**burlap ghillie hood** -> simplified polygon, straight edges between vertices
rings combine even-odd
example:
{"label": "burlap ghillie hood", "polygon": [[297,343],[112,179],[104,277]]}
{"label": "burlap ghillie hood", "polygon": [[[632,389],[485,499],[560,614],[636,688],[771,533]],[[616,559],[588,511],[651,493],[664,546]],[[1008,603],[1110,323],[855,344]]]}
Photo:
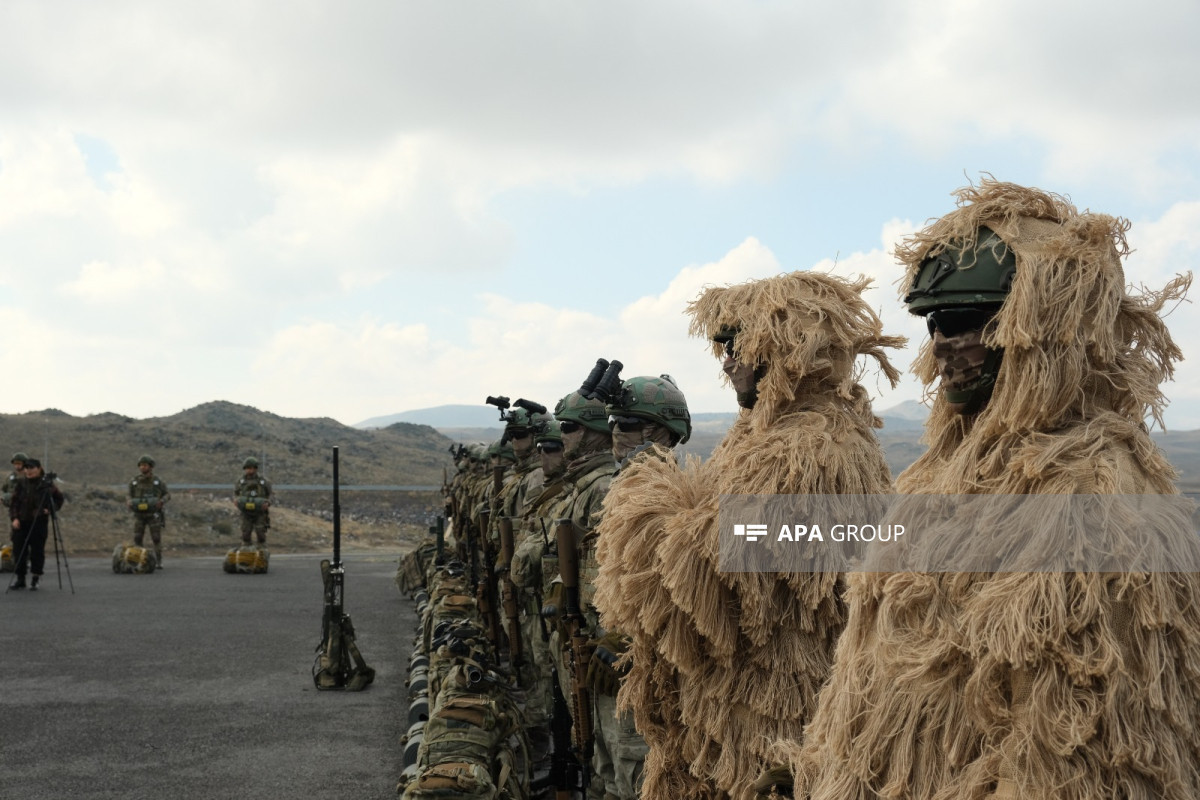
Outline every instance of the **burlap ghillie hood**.
{"label": "burlap ghillie hood", "polygon": [[765,367],[756,405],[741,414],[710,459],[681,466],[663,453],[648,452],[626,466],[612,484],[599,528],[597,602],[604,626],[633,636],[632,666],[619,695],[620,706],[634,710],[637,727],[650,745],[642,796],[654,800],[687,797],[751,797],[750,786],[764,766],[765,747],[775,738],[799,735],[830,668],[833,647],[844,623],[839,573],[722,574],[718,569],[718,497],[723,494],[880,493],[890,492],[890,476],[873,429],[877,424],[865,389],[858,383],[861,355],[874,358],[887,381],[898,377],[883,350],[903,344],[903,338],[882,336],[880,321],[860,295],[870,281],[850,281],[820,273],[796,272],[736,286],[707,289],[690,307],[692,333],[707,338],[726,328],[738,329],[735,348],[743,362]]}
{"label": "burlap ghillie hood", "polygon": [[[838,800],[853,798],[1041,798],[1059,800],[1200,797],[1200,576],[1189,573],[892,573],[849,575],[847,627],[838,645],[833,672],[804,742],[780,743],[775,752],[789,757],[797,775],[797,796]],[[1165,307],[1182,299],[1191,275],[1175,278],[1161,292],[1127,290],[1121,265],[1128,223],[1102,214],[1080,213],[1062,197],[989,179],[957,192],[959,207],[898,247],[907,289],[922,259],[958,239],[972,241],[981,224],[993,229],[1016,252],[1017,270],[1010,293],[983,339],[1004,353],[993,397],[976,416],[957,416],[937,393],[937,369],[927,341],[914,367],[934,401],[925,437],[931,449],[897,479],[898,490],[911,494],[1174,494],[1173,470],[1150,439],[1144,418],[1160,419],[1164,400],[1159,387],[1181,355],[1160,318]]]}

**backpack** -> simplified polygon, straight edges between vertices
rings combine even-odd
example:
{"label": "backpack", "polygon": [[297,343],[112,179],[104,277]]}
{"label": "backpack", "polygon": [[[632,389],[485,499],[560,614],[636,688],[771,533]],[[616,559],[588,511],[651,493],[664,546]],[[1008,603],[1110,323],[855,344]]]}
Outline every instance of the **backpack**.
{"label": "backpack", "polygon": [[268,572],[269,558],[269,551],[264,547],[247,546],[231,549],[226,554],[223,566],[224,572],[231,573],[259,574]]}
{"label": "backpack", "polygon": [[114,573],[121,574],[146,574],[154,572],[157,566],[157,562],[154,553],[146,548],[134,545],[119,544],[114,549],[112,557],[112,568]]}

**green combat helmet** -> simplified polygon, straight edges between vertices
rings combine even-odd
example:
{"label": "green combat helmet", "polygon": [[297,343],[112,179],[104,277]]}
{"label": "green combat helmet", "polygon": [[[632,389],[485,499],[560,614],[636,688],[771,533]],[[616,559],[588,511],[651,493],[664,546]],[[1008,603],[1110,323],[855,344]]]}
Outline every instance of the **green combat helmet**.
{"label": "green combat helmet", "polygon": [[517,431],[530,430],[536,433],[538,427],[550,418],[546,408],[540,404],[523,399],[519,399],[513,404],[514,408],[506,414],[504,418],[506,422],[505,434],[507,438],[511,438],[513,432]]}
{"label": "green combat helmet", "polygon": [[1003,303],[1010,291],[1016,271],[1016,258],[1010,247],[988,227],[980,227],[973,249],[968,250],[958,246],[951,246],[924,260],[904,300],[911,314],[924,316],[932,311],[949,308],[996,307]]}
{"label": "green combat helmet", "polygon": [[[1010,292],[1017,269],[1015,253],[1001,238],[985,225],[978,229],[974,246],[969,248],[955,243],[924,259],[904,300],[910,313],[926,317],[931,337],[936,329],[944,336],[951,337],[983,328],[999,309]],[[965,385],[944,391],[947,402],[961,407],[960,414],[977,413],[991,396],[998,376],[1003,354],[999,349],[987,348],[986,355],[979,367],[979,376]]]}
{"label": "green combat helmet", "polygon": [[142,455],[137,462],[138,466],[144,463],[149,465],[152,469],[155,465],[155,461],[151,456],[147,455]]}
{"label": "green combat helmet", "polygon": [[506,460],[515,464],[517,460],[512,445],[503,439],[495,441],[487,447],[485,458],[489,463],[492,458],[498,457],[502,460]]}
{"label": "green combat helmet", "polygon": [[558,421],[550,417],[547,417],[536,425],[534,429],[535,444],[540,444],[544,442],[553,442],[562,443],[562,436],[560,427]]}
{"label": "green combat helmet", "polygon": [[244,460],[243,465],[243,469],[247,468],[252,467],[258,468],[259,464],[257,458],[253,457],[249,457]]}
{"label": "green combat helmet", "polygon": [[631,416],[657,423],[668,429],[672,435],[673,445],[686,443],[690,437],[692,428],[686,400],[671,376],[664,374],[658,377],[640,376],[624,381],[620,392],[606,407],[606,413],[613,416]]}
{"label": "green combat helmet", "polygon": [[559,423],[568,421],[577,423],[588,429],[594,430],[602,433],[609,433],[607,421],[608,415],[603,402],[599,398],[591,399],[583,397],[579,392],[575,391],[562,398],[555,407],[554,416]]}
{"label": "green combat helmet", "polygon": [[622,366],[620,361],[610,362],[604,359],[599,359],[579,389],[569,394],[560,400],[554,410],[554,418],[559,422],[575,422],[588,429],[606,434],[610,433],[607,421],[608,414],[605,409],[604,392],[597,393],[598,386],[610,384],[619,385],[619,373]]}
{"label": "green combat helmet", "polygon": [[10,459],[10,463],[20,461],[22,464],[30,460],[29,456],[22,452],[18,452],[13,454],[12,458]]}

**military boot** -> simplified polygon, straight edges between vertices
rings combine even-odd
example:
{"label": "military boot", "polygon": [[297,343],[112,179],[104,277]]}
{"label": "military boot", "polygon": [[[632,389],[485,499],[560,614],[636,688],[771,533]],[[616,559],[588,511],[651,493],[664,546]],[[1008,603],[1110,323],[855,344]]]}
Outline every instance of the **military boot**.
{"label": "military boot", "polygon": [[31,576],[30,591],[36,591],[38,590],[40,575],[36,574]]}
{"label": "military boot", "polygon": [[11,586],[12,589],[17,590],[22,590],[26,588],[26,580],[25,575],[22,574],[17,576],[16,582]]}

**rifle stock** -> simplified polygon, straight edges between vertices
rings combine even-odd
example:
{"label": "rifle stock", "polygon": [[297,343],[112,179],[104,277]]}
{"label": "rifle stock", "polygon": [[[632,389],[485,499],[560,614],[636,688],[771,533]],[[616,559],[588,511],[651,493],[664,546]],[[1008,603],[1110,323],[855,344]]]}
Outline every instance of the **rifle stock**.
{"label": "rifle stock", "polygon": [[503,578],[502,602],[508,625],[510,663],[520,684],[520,668],[523,664],[523,644],[520,623],[517,588],[512,580],[511,569],[515,548],[512,518],[502,517],[499,522],[500,546],[500,563],[499,571]]}
{"label": "rifle stock", "polygon": [[476,599],[480,614],[486,626],[486,634],[498,657],[502,644],[495,571],[495,551],[489,539],[491,512],[485,508],[480,514],[480,530],[476,538],[477,551],[482,561],[475,575],[476,585]]}
{"label": "rifle stock", "polygon": [[567,641],[563,645],[568,661],[571,685],[570,699],[573,721],[571,736],[576,757],[586,765],[590,763],[593,746],[592,734],[591,699],[586,677],[591,651],[585,629],[585,622],[580,604],[578,552],[573,521],[569,517],[555,520],[555,535],[558,547],[559,567],[563,585],[563,620]]}

